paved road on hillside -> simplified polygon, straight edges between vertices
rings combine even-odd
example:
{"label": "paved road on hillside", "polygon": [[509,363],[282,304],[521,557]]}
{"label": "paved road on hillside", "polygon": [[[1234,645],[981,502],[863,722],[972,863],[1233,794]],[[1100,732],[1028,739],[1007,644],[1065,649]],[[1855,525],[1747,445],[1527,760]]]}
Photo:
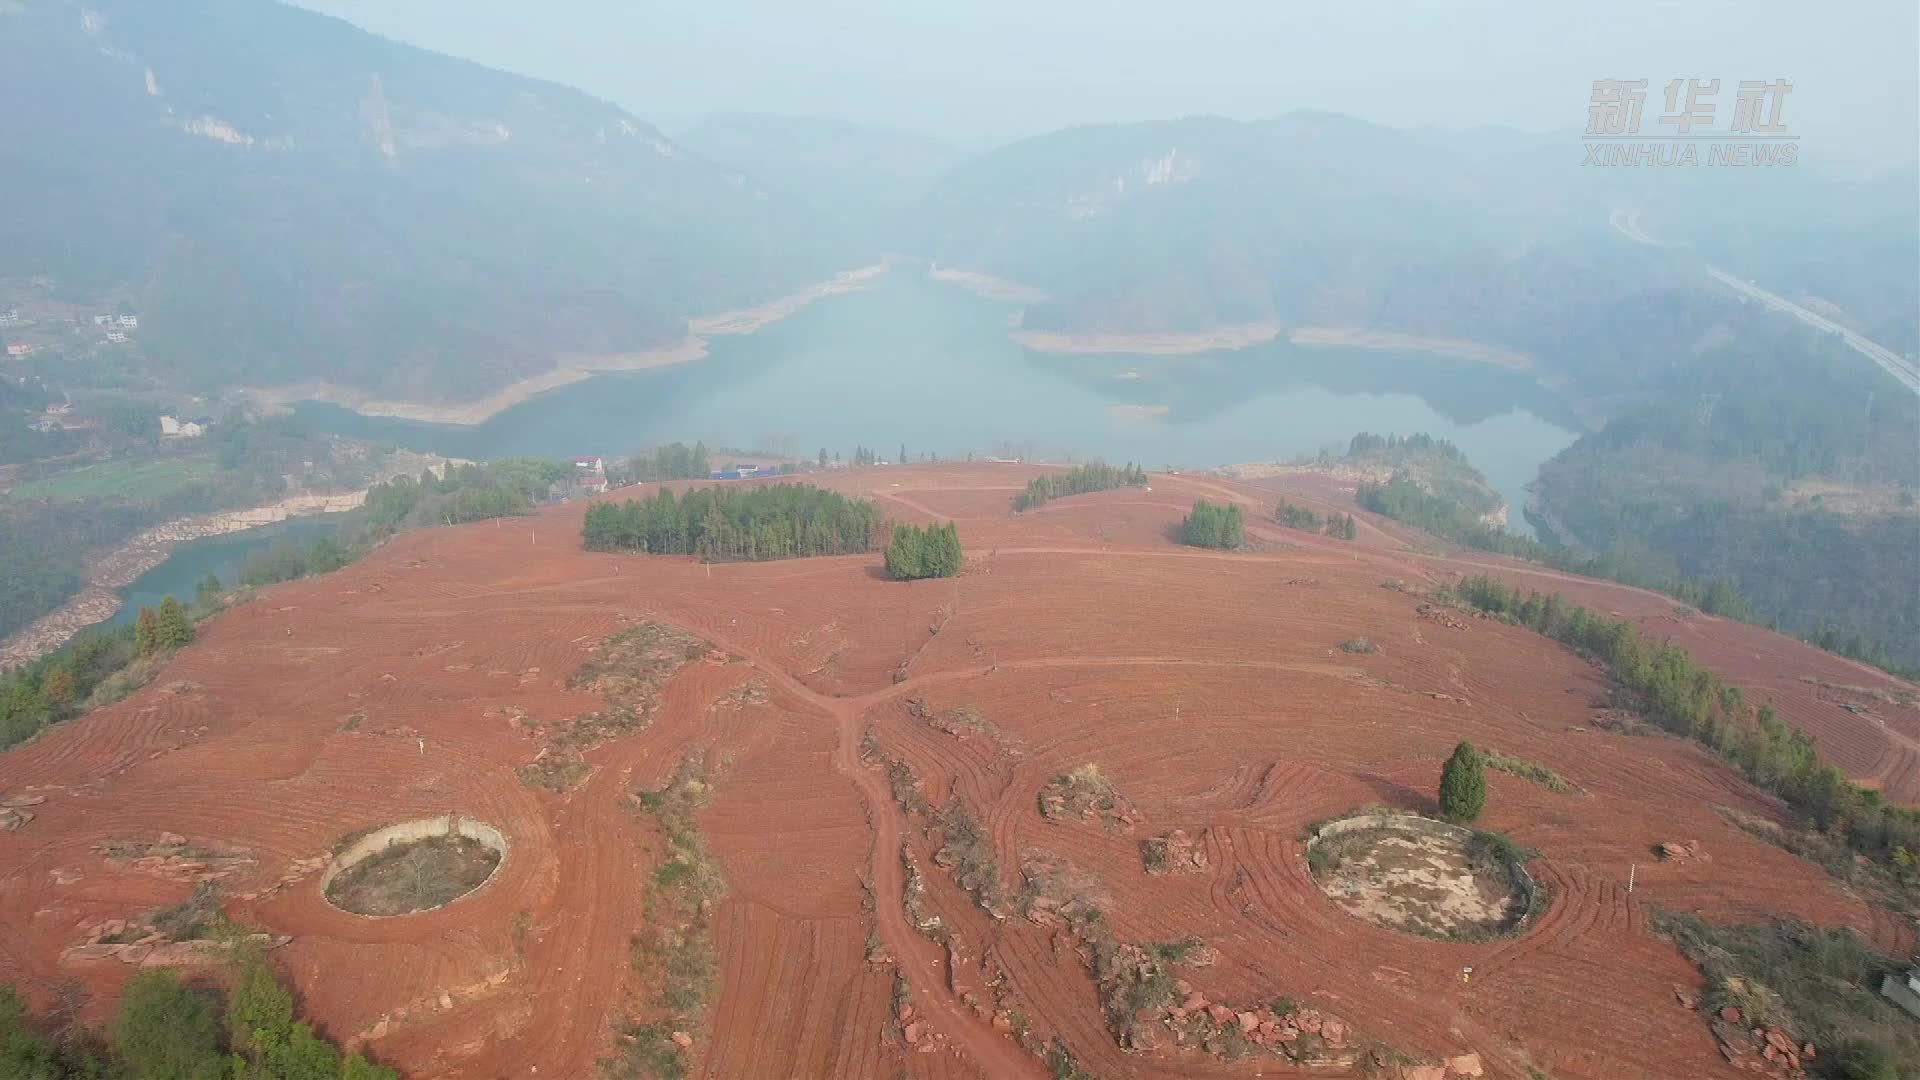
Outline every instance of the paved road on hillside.
{"label": "paved road on hillside", "polygon": [[[1920,394],[1920,366],[1860,334],[1793,302],[1709,265],[1708,274],[1712,279],[1775,311],[1792,316],[1817,329],[1839,336],[1850,347],[1870,359],[1914,393]],[[1661,246],[1640,228],[1639,214],[1616,210],[1610,214],[1609,222],[1615,230],[1640,243]]]}

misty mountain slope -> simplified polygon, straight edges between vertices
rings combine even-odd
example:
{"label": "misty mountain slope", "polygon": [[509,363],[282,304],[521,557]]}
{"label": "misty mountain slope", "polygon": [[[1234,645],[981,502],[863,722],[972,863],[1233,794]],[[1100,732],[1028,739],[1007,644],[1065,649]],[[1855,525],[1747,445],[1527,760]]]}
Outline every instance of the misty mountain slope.
{"label": "misty mountain slope", "polygon": [[[1774,272],[1790,290],[1835,301],[1858,322],[1902,340],[1914,267],[1911,217],[1883,198],[1849,218],[1831,208],[1861,190],[1805,171],[1582,168],[1578,134],[1532,135],[1505,130],[1399,131],[1328,113],[1295,113],[1249,124],[1217,117],[1077,128],[1031,138],[968,161],[944,177],[918,208],[908,249],[950,266],[1008,277],[1048,293],[1023,316],[1029,329],[1100,335],[1192,331],[1250,322],[1356,327],[1492,343],[1532,354],[1538,375],[1589,407],[1632,391],[1648,368],[1669,364],[1721,318],[1705,272],[1710,258]],[[1606,226],[1611,209],[1644,208],[1659,222],[1701,222],[1662,248],[1625,243]],[[1832,250],[1863,254],[1867,266],[1832,266]],[[1889,220],[1894,224],[1874,243],[1861,242]]]}
{"label": "misty mountain slope", "polygon": [[920,199],[936,180],[964,158],[963,150],[942,140],[906,131],[863,125],[831,118],[739,113],[712,114],[676,136],[677,143],[714,162],[741,172],[763,187],[798,197],[845,225],[871,232],[893,224],[896,216]]}
{"label": "misty mountain slope", "polygon": [[1471,334],[1436,298],[1426,311],[1410,286],[1467,263],[1503,264],[1561,236],[1594,210],[1566,197],[1543,199],[1505,171],[1473,168],[1476,157],[1455,154],[1413,135],[1330,114],[1301,113],[1252,124],[1206,116],[1159,123],[1082,127],[1026,140],[969,162],[945,177],[918,209],[917,249],[945,263],[1007,276],[1047,290],[1055,299],[1028,311],[1028,326],[1066,330],[1140,331],[1185,330],[1241,320],[1397,325],[1401,329]]}
{"label": "misty mountain slope", "polygon": [[0,110],[0,200],[35,211],[0,217],[0,279],[47,275],[60,297],[82,303],[121,302],[140,314],[147,357],[188,385],[272,384],[316,377],[385,394],[428,400],[469,397],[553,365],[560,356],[636,350],[679,338],[687,317],[750,304],[842,270],[856,257],[817,213],[682,150],[644,122],[575,90],[503,73],[375,37],[338,20],[263,0],[183,0],[179,2],[29,0],[0,9],[0,98],[36,107]]}

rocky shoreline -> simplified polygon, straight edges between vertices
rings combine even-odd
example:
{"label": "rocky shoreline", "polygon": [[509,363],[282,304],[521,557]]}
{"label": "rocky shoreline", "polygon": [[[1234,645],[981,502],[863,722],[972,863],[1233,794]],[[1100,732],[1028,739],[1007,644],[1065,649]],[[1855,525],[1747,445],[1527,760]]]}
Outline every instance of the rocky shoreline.
{"label": "rocky shoreline", "polygon": [[123,602],[118,592],[170,557],[181,544],[257,528],[304,516],[353,510],[366,502],[366,490],[336,495],[302,494],[260,507],[180,518],[147,529],[99,556],[88,565],[86,588],[55,610],[43,616],[0,643],[0,668],[27,663],[60,648],[79,631],[112,618]]}
{"label": "rocky shoreline", "polygon": [[319,381],[240,391],[243,396],[269,409],[283,409],[300,400],[334,404],[366,416],[394,418],[441,424],[476,426],[538,395],[605,373],[640,371],[698,361],[707,357],[709,337],[749,334],[795,314],[821,298],[862,290],[888,271],[885,263],[878,263],[837,274],[828,280],[750,308],[689,320],[687,336],[678,342],[643,351],[602,356],[567,358],[560,367],[516,382],[484,398],[465,402],[433,403],[378,399],[366,392]]}

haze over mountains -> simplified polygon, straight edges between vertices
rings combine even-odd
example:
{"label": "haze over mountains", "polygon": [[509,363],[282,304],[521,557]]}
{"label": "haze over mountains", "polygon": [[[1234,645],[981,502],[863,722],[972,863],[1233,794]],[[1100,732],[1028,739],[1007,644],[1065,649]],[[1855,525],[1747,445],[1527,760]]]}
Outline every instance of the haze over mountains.
{"label": "haze over mountains", "polygon": [[148,357],[199,388],[323,379],[418,399],[461,399],[554,365],[561,356],[638,350],[679,339],[687,317],[757,302],[804,285],[858,260],[810,207],[686,152],[638,117],[564,87],[520,78],[378,38],[332,18],[261,0],[187,0],[181,3],[36,1],[0,7],[0,97],[38,105],[0,112],[0,200],[34,210],[0,220],[0,277],[46,276],[56,297],[85,305],[119,303],[140,312]]}
{"label": "haze over mountains", "polygon": [[1699,280],[1687,257],[1624,246],[1604,226],[1612,207],[1646,207],[1661,236],[1829,302],[1898,351],[1915,348],[1915,214],[1898,177],[1850,189],[1792,169],[1744,176],[1574,168],[1579,148],[1560,138],[1498,130],[1405,133],[1333,114],[1296,113],[1250,123],[1215,117],[1073,128],[970,155],[933,137],[816,119],[721,114],[673,140],[626,111],[561,86],[506,74],[373,36],[335,19],[260,0],[197,0],[165,5],[34,0],[7,5],[0,42],[0,86],[11,100],[57,103],[0,114],[0,197],[36,211],[0,221],[0,278],[41,277],[59,299],[139,311],[148,358],[188,386],[283,385],[316,379],[410,401],[466,400],[574,358],[636,351],[677,341],[688,319],[764,301],[891,252],[1009,278],[1048,294],[1023,316],[1029,328],[1102,333],[1186,331],[1257,322],[1360,327],[1493,342],[1567,365],[1566,326],[1612,323],[1615,305]]}

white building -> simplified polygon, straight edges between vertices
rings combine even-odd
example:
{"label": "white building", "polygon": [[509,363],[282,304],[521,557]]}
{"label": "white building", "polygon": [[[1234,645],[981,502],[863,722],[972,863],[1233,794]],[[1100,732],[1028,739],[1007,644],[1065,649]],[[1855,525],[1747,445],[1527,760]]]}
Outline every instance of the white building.
{"label": "white building", "polygon": [[190,420],[184,421],[172,416],[160,416],[161,436],[166,437],[195,438],[204,435],[206,428],[202,423]]}
{"label": "white building", "polygon": [[4,312],[0,312],[0,326],[15,326],[20,324],[21,320],[17,309],[10,309]]}
{"label": "white building", "polygon": [[7,345],[6,350],[9,357],[16,358],[28,356],[33,352],[35,347],[29,343],[14,342]]}
{"label": "white building", "polygon": [[127,334],[121,331],[110,331],[105,335],[108,342],[117,344],[129,341]]}
{"label": "white building", "polygon": [[139,320],[137,316],[133,315],[120,315],[117,321],[121,327],[130,328],[138,328],[139,324]]}
{"label": "white building", "polygon": [[97,314],[93,316],[93,321],[96,326],[107,326],[113,323],[113,316],[106,314]]}

